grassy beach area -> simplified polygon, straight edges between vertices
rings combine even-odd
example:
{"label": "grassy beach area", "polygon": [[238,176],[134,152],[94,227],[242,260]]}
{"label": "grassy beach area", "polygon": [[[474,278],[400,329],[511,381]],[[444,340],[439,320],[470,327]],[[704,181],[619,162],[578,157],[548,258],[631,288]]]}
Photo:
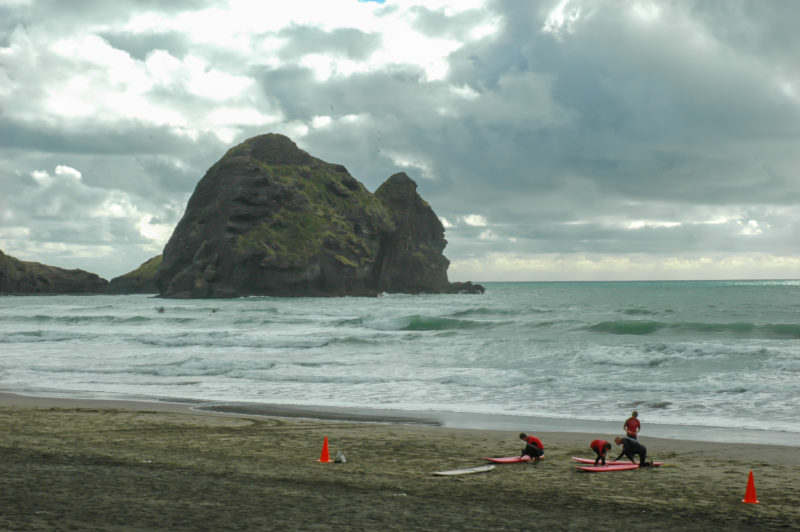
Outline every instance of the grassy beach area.
{"label": "grassy beach area", "polygon": [[[202,412],[175,404],[30,398],[0,393],[0,529],[5,530],[505,530],[800,530],[800,447],[712,443],[648,438],[645,431],[639,439],[648,447],[648,457],[666,462],[663,467],[610,473],[579,473],[569,456],[592,456],[587,444],[597,436],[611,440],[614,434],[543,433],[530,426],[518,429],[541,437],[547,457],[540,463],[497,466],[491,472],[447,477],[432,475],[436,471],[482,465],[484,456],[512,456],[523,447],[515,432],[481,431],[398,424],[383,424]],[[345,454],[348,463],[317,463],[326,435],[332,460],[338,450]],[[753,470],[759,504],[742,504],[749,471]]]}

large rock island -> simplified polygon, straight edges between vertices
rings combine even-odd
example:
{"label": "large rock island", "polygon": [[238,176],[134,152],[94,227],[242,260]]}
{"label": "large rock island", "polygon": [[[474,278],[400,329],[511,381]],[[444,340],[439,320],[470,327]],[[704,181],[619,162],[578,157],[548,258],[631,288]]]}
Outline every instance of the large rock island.
{"label": "large rock island", "polygon": [[165,248],[154,281],[162,296],[177,298],[223,298],[249,295],[308,296],[374,295],[384,292],[424,293],[461,292],[483,293],[482,286],[469,283],[450,283],[447,278],[448,261],[442,253],[446,243],[443,226],[429,205],[416,193],[416,183],[403,173],[392,175],[373,195],[342,166],[321,161],[300,149],[288,138],[277,133],[254,137],[229,150],[200,180],[182,217]]}

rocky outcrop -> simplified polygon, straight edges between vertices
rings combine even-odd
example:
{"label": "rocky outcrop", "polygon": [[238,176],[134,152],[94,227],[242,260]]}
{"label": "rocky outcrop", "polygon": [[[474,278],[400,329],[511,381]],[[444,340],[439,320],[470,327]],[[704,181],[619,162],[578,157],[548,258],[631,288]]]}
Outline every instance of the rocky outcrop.
{"label": "rocky outcrop", "polygon": [[450,287],[447,277],[449,262],[442,253],[447,243],[444,237],[444,227],[432,209],[416,192],[417,184],[403,172],[391,176],[374,194],[386,206],[393,224],[393,230],[384,235],[376,262],[376,286],[386,292],[446,292]]}
{"label": "rocky outcrop", "polygon": [[162,261],[162,255],[158,255],[141,264],[137,269],[118,277],[111,279],[108,286],[108,294],[157,294],[158,290],[155,283],[155,276],[158,268]]}
{"label": "rocky outcrop", "polygon": [[[373,195],[342,166],[312,157],[283,135],[269,134],[251,138],[228,151],[200,180],[175,231],[164,249],[163,260],[154,280],[162,297],[233,297],[247,295],[300,296],[375,295],[382,292],[463,292],[465,284],[449,284],[446,273],[449,261],[441,254],[446,244],[442,225],[429,205],[417,195],[415,182],[404,174],[395,174]],[[467,291],[482,292],[482,286],[469,284]]]}
{"label": "rocky outcrop", "polygon": [[84,294],[105,293],[109,282],[95,274],[78,269],[69,270],[34,262],[22,261],[7,255],[0,251],[0,294]]}

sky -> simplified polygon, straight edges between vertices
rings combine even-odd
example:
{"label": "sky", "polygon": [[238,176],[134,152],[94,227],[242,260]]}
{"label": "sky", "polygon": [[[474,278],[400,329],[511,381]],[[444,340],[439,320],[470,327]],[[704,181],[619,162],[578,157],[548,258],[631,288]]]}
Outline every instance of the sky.
{"label": "sky", "polygon": [[501,281],[800,278],[800,31],[800,1],[702,0],[384,1],[134,0],[0,0],[0,250],[19,259],[94,272],[108,279],[126,273],[162,251],[200,177],[232,146],[259,133],[283,133],[316,158],[343,165],[372,192],[395,172],[405,171],[445,225],[450,281]]}

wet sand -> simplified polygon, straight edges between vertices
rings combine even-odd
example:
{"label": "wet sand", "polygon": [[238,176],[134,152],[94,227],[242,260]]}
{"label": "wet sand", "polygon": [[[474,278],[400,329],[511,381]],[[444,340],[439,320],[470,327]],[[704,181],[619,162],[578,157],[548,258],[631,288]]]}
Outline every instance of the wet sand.
{"label": "wet sand", "polygon": [[[202,412],[187,404],[26,397],[0,393],[0,529],[5,530],[628,530],[800,530],[800,447],[661,439],[640,435],[650,458],[666,462],[662,467],[609,473],[579,473],[570,456],[590,457],[589,442],[596,437],[612,440],[615,434],[535,431],[536,427],[520,427],[515,431],[452,429],[393,419],[378,424],[368,415],[355,422],[328,410],[276,408],[254,412]],[[544,441],[546,456],[541,463],[497,466],[490,472],[447,477],[432,475],[436,471],[484,465],[483,456],[512,456],[522,448],[519,431],[534,433]],[[742,504],[750,470],[754,475],[759,504]],[[318,463],[326,435],[331,459],[341,450],[347,463]]]}

